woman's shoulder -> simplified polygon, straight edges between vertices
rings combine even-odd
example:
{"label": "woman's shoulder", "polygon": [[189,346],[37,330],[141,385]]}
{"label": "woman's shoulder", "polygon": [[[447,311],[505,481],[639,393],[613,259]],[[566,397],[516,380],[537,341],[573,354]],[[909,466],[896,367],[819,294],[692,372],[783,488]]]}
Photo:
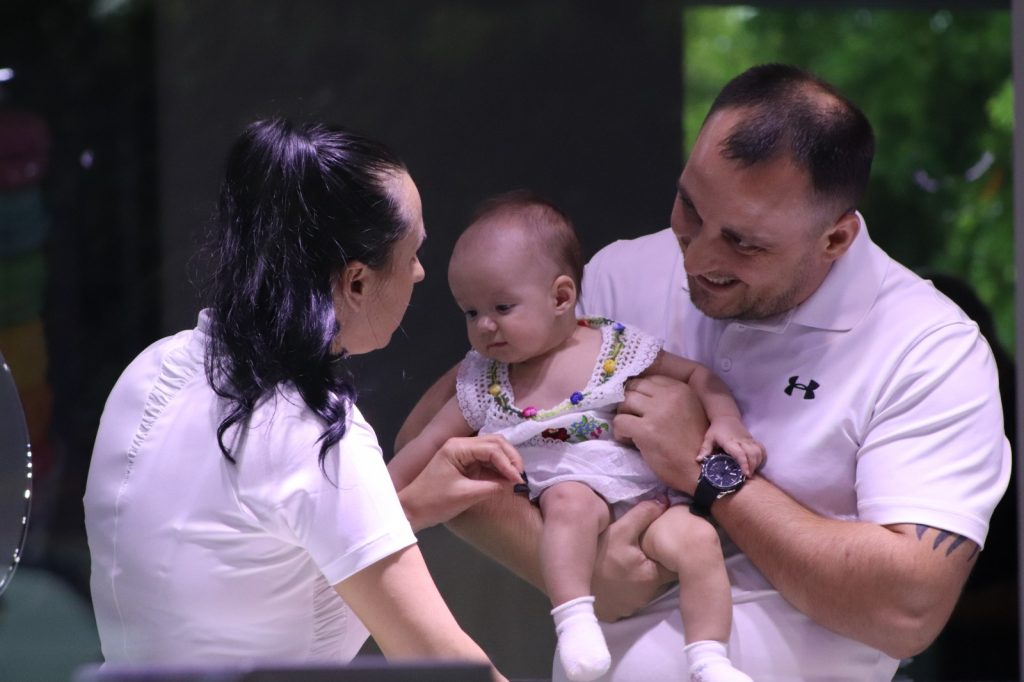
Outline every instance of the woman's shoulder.
{"label": "woman's shoulder", "polygon": [[321,470],[320,451],[322,438],[326,425],[322,418],[304,402],[298,390],[289,384],[281,384],[258,404],[249,420],[240,462],[249,483],[259,478],[272,481],[293,480],[305,480],[309,483],[317,482],[325,473],[334,481],[339,463],[342,459],[373,457],[382,460],[383,454],[373,429],[353,402],[347,402],[345,413],[345,432],[341,439],[328,450]]}
{"label": "woman's shoulder", "polygon": [[196,344],[195,330],[186,330],[176,334],[154,341],[136,356],[123,371],[111,391],[108,401],[108,407],[125,402],[132,403],[136,400],[143,402],[158,385],[176,392],[204,369],[204,363],[201,344]]}

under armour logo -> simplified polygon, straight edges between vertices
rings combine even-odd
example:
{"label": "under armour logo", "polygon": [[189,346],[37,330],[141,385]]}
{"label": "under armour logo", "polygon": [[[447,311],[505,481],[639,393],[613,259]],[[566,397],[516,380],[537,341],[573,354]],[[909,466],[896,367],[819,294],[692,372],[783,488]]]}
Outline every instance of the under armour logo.
{"label": "under armour logo", "polygon": [[793,376],[789,377],[789,384],[783,391],[788,395],[792,395],[794,390],[797,389],[804,391],[804,399],[806,400],[815,398],[815,389],[819,388],[820,385],[812,379],[806,384],[797,383],[799,376]]}

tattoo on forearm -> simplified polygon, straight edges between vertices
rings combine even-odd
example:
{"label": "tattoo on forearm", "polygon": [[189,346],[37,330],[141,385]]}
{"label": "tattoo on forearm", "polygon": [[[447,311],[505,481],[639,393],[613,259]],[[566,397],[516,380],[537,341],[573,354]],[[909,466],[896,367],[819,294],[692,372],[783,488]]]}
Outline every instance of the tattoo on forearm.
{"label": "tattoo on forearm", "polygon": [[[932,550],[936,550],[950,537],[954,538],[946,548],[945,555],[949,556],[962,544],[968,540],[966,537],[942,530],[935,529],[925,525],[916,524],[916,534],[918,539],[922,540],[927,530],[936,530],[936,536],[933,542]],[[973,549],[967,558],[967,562],[973,560],[980,550],[975,544]]]}

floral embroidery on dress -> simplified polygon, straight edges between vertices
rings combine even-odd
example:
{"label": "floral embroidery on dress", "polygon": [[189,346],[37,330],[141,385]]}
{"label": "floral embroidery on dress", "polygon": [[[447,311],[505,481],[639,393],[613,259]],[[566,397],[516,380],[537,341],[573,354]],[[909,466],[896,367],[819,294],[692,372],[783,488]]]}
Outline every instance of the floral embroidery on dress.
{"label": "floral embroidery on dress", "polygon": [[591,440],[599,440],[605,434],[609,432],[609,423],[582,414],[580,419],[572,423],[568,427],[548,429],[540,433],[542,438],[561,441],[569,443],[579,443]]}
{"label": "floral embroidery on dress", "polygon": [[580,420],[570,425],[569,429],[571,434],[572,442],[581,442],[587,440],[593,440],[600,439],[603,434],[609,431],[609,426],[607,423],[594,418],[583,415]]}
{"label": "floral embroidery on dress", "polygon": [[[510,395],[502,388],[499,375],[501,363],[491,360],[487,368],[488,393],[501,411],[519,418],[528,419],[544,420],[574,409],[590,394],[591,390],[573,392],[568,399],[550,409],[541,411],[531,405],[520,409],[515,406]],[[603,384],[613,377],[618,365],[617,360],[625,345],[622,337],[626,329],[625,325],[606,318],[595,317],[578,320],[577,325],[598,329],[610,324],[612,328],[612,341],[603,357],[598,360],[598,366],[602,369],[595,388]],[[607,430],[607,424],[603,424],[603,430]],[[580,440],[570,440],[567,442],[580,442]],[[557,436],[556,440],[567,440]],[[591,438],[581,438],[586,441]],[[578,422],[572,425],[577,427]]]}
{"label": "floral embroidery on dress", "polygon": [[558,428],[554,429],[547,429],[541,432],[541,437],[546,439],[555,440],[566,442],[571,442],[569,431],[565,428]]}

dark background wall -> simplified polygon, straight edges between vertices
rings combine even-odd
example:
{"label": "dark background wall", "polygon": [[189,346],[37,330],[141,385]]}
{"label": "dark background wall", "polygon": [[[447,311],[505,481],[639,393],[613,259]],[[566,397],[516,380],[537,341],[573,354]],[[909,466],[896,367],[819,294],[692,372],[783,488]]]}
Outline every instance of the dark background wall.
{"label": "dark background wall", "polygon": [[[490,194],[518,187],[533,187],[564,207],[577,223],[589,254],[609,241],[666,227],[681,159],[681,12],[678,4],[665,2],[593,3],[542,0],[514,3],[426,2],[341,3],[330,1],[199,2],[179,0],[157,3],[160,191],[159,226],[163,257],[161,334],[193,325],[197,304],[185,275],[188,258],[213,202],[225,149],[241,126],[254,118],[271,114],[336,121],[387,142],[406,161],[422,195],[428,239],[423,259],[428,278],[417,288],[402,328],[387,349],[356,360],[361,408],[377,429],[386,452],[406,413],[425,388],[468,350],[462,319],[447,293],[446,272],[448,255],[474,204]],[[549,675],[554,641],[544,598],[462,544],[441,528],[421,537],[430,567],[460,621],[508,675]]]}

